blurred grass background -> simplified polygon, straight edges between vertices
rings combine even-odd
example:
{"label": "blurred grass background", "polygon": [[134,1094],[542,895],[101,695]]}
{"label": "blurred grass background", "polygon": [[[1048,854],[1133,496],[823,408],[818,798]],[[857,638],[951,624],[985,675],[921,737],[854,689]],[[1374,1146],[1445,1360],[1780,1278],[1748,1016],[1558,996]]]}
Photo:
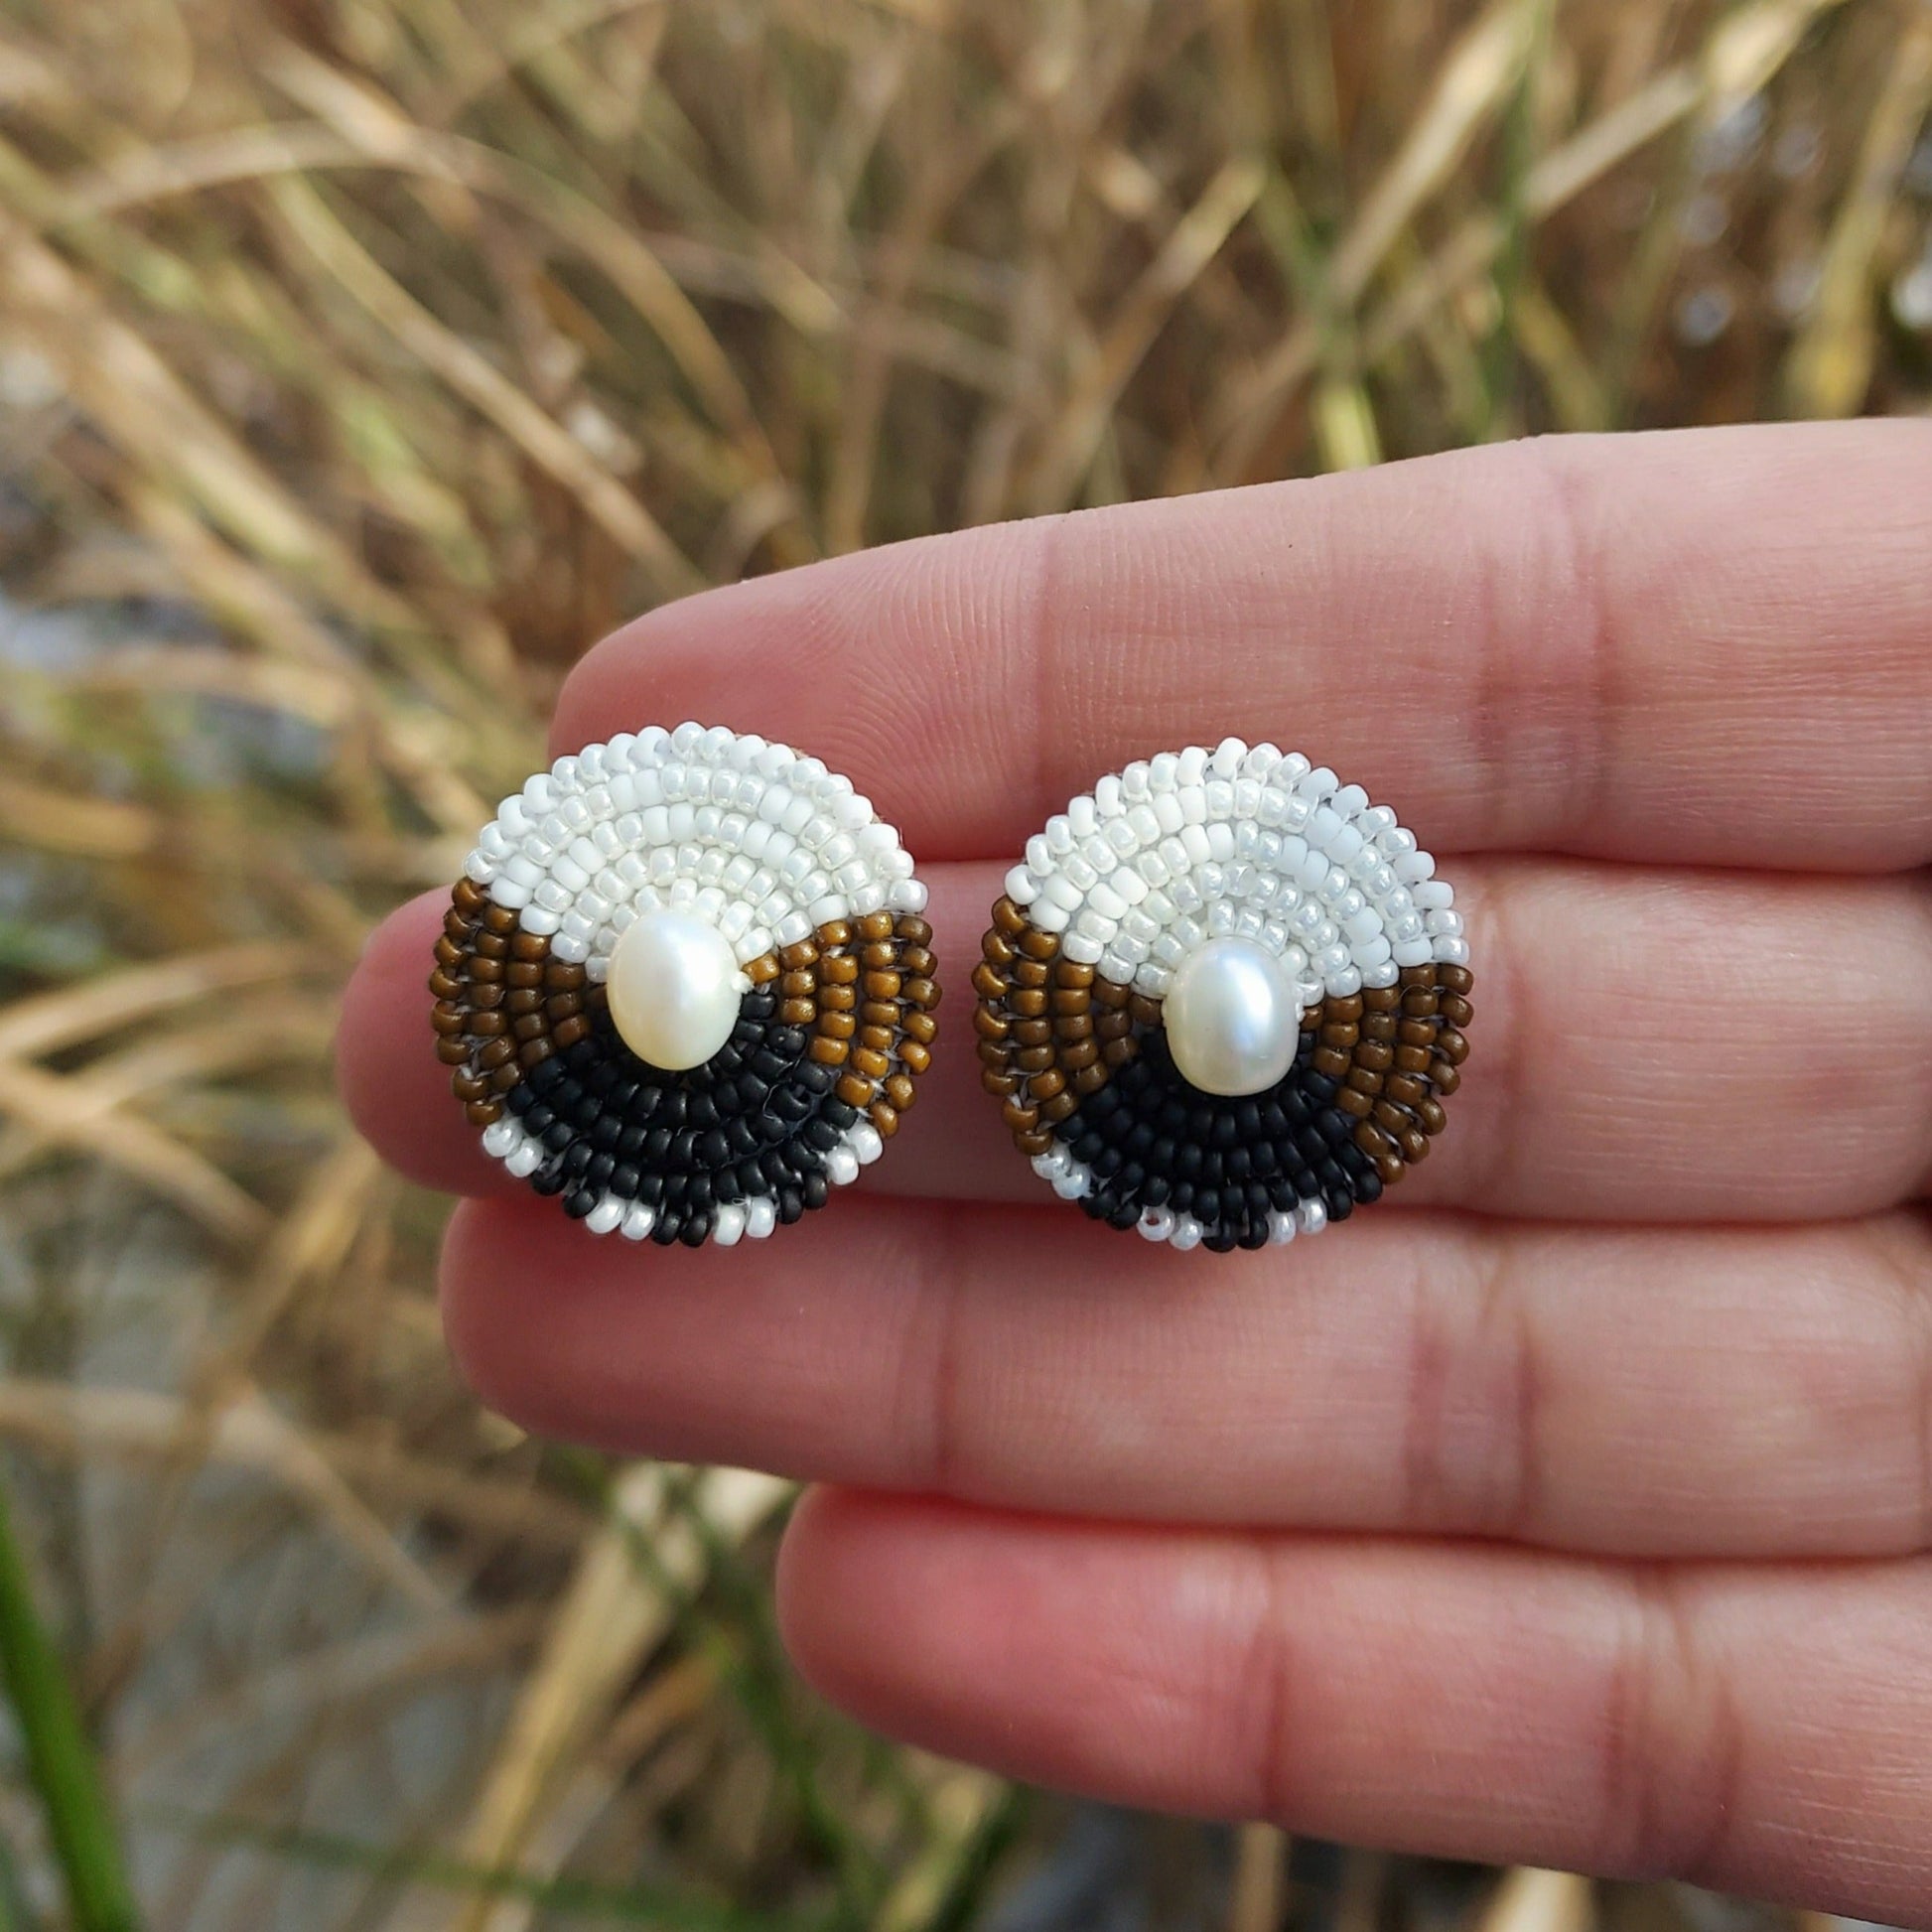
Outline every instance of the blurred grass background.
{"label": "blurred grass background", "polygon": [[475,1409],[445,1363],[430,1288],[440,1206],[387,1176],[345,1129],[329,1084],[333,1000],[363,932],[400,896],[450,878],[477,823],[538,758],[547,703],[576,653],[637,609],[708,583],[929,529],[1388,459],[1507,434],[1932,406],[1932,7],[1909,0],[0,0],[0,1435],[13,1530],[0,1538],[0,1650],[26,1721],[0,1738],[0,1927],[132,1924],[97,1791],[109,1790],[144,1924],[204,1928],[1731,1928],[1791,1920],[1681,1890],[1461,1870],[1077,1808],[868,1739],[792,1683],[773,1640],[765,1573],[788,1492],[748,1473],[622,1466],[532,1441]]}

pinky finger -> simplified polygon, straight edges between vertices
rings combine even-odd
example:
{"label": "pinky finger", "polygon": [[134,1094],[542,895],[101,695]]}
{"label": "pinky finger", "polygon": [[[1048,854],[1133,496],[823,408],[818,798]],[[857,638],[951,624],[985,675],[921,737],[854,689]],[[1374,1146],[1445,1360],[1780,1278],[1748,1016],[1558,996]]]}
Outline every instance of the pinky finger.
{"label": "pinky finger", "polygon": [[802,1671],[827,1695],[882,1730],[1030,1779],[1161,1809],[1277,1820],[1289,1829],[1427,1854],[1634,1876],[1668,1874],[1864,1917],[1924,1923],[1932,1903],[1932,1564],[1635,1567],[1471,1545],[1077,1525],[824,1489],[809,1496],[790,1529],[780,1578],[785,1636]]}

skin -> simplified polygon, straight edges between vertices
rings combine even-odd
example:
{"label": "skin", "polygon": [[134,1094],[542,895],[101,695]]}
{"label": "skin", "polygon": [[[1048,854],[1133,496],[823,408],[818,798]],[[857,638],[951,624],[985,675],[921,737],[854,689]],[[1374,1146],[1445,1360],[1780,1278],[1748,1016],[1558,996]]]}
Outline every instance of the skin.
{"label": "skin", "polygon": [[[407,1174],[458,1193],[442,1290],[451,1345],[483,1398],[528,1426],[630,1452],[756,1464],[813,1480],[784,1545],[779,1603],[791,1654],[814,1685],[879,1728],[1021,1776],[1117,1798],[1435,1854],[1692,1879],[1875,1919],[1932,1920],[1932,424],[1895,422],[1546,440],[1329,478],[969,532],[837,560],[661,608],[592,650],[562,694],[554,749],[687,716],[786,739],[850,773],[920,858],[950,996],[925,1097],[861,1189],[763,1245],[692,1252],[595,1241],[481,1156],[430,1050],[424,976],[444,895],[406,905],[374,936],[347,998],[341,1077],[362,1130]],[[1305,750],[1397,806],[1466,903],[1476,980],[1471,1061],[1442,1146],[1384,1206],[1319,1239],[1248,1256],[1177,1255],[1089,1224],[1032,1178],[976,1085],[965,979],[1004,867],[1064,799],[1135,757],[1233,733]]]}

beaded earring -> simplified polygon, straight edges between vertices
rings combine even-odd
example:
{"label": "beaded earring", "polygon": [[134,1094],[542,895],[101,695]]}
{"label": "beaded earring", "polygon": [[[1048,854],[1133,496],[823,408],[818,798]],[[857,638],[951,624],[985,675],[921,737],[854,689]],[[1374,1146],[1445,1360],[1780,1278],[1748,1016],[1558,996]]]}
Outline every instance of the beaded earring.
{"label": "beaded earring", "polygon": [[1425,1157],[1460,1078],[1470,1015],[1468,949],[1449,887],[1390,810],[1302,756],[1229,738],[1216,748],[1165,753],[1104,777],[1032,839],[995,906],[974,980],[983,1085],[1002,1101],[1007,1127],[1039,1175],[1093,1217],[1179,1248],[1260,1248],[1346,1218]]}
{"label": "beaded earring", "polygon": [[928,1062],[938,997],[923,887],[897,837],[847,779],[780,744],[690,723],[594,744],[530,778],[483,829],[454,890],[430,982],[437,1052],[485,1151],[596,1233],[695,1246],[763,1237],[823,1202],[884,1151]]}

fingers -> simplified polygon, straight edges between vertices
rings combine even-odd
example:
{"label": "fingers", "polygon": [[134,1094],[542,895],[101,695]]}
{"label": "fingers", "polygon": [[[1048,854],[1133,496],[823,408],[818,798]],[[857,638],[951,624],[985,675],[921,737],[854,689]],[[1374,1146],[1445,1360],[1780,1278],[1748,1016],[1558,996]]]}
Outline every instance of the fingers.
{"label": "fingers", "polygon": [[458,1210],[445,1251],[444,1314],[453,1349],[484,1400],[532,1429],[619,1449],[1075,1515],[1471,1534],[1625,1554],[1868,1554],[1920,1549],[1932,1533],[1931,1237],[1915,1216],[1818,1230],[1587,1233],[1404,1213],[1213,1266],[1098,1228],[1056,1206],[1001,1214],[862,1199],[788,1229],[782,1241],[696,1252],[589,1242],[544,1202],[472,1204]]}
{"label": "fingers", "polygon": [[1638,1569],[1470,1547],[1073,1526],[832,1492],[809,1497],[792,1522],[780,1571],[781,1617],[790,1651],[816,1687],[878,1728],[1021,1777],[1161,1809],[1274,1819],[1293,1831],[1422,1853],[1628,1876],[1666,1874],[1888,1922],[1923,1922],[1932,1904],[1932,1565]]}
{"label": "fingers", "polygon": [[[1871,1211],[1916,1191],[1932,1154],[1932,898],[1913,877],[1852,884],[1489,860],[1455,868],[1478,969],[1473,1054],[1446,1136],[1397,1196],[1505,1214],[1631,1219],[1782,1219]],[[396,915],[372,944],[348,996],[342,1050],[345,1089],[363,1129],[392,1162],[429,1184],[475,1193],[518,1186],[482,1156],[431,1050],[425,976],[444,901],[424,898]],[[1037,1203],[1045,1192],[1003,1134],[997,1107],[978,1089],[967,975],[997,883],[997,867],[943,866],[932,874],[937,952],[950,995],[922,1098],[875,1175],[892,1192]]]}
{"label": "fingers", "polygon": [[1431,850],[1547,849],[1624,859],[1874,870],[1932,859],[1932,615],[1924,561],[1932,549],[1932,425],[1899,421],[1563,439],[1496,447],[1344,475],[970,531],[765,578],[660,609],[597,647],[566,685],[553,736],[558,750],[685,715],[784,738],[853,775],[924,860],[1012,855],[1067,798],[1135,757],[1234,733],[1292,744],[1390,801]]}

